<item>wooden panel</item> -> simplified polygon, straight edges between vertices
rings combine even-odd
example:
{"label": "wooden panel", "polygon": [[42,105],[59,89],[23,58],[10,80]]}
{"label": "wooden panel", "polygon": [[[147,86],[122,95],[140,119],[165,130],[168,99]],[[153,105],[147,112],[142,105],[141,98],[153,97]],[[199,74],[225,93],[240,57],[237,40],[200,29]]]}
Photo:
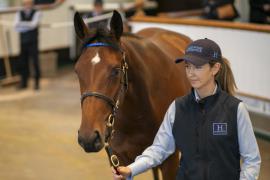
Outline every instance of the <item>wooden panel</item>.
{"label": "wooden panel", "polygon": [[146,17],[141,17],[137,16],[139,17],[134,17],[133,16],[132,21],[143,22],[163,23],[170,24],[180,24],[198,26],[205,26],[218,27],[232,29],[236,29],[252,31],[265,32],[270,33],[270,25],[263,25],[248,23],[232,22],[222,21],[206,20],[200,19],[196,19],[174,18],[154,17],[150,17],[144,16]]}

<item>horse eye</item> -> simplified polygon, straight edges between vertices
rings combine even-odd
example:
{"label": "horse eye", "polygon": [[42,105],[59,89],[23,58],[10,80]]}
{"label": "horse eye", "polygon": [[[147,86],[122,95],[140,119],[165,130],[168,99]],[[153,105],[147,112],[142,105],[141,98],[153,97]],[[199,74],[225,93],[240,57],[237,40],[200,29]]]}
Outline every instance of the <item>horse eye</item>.
{"label": "horse eye", "polygon": [[114,76],[112,77],[118,76],[120,72],[120,68],[113,68],[111,72],[111,76]]}

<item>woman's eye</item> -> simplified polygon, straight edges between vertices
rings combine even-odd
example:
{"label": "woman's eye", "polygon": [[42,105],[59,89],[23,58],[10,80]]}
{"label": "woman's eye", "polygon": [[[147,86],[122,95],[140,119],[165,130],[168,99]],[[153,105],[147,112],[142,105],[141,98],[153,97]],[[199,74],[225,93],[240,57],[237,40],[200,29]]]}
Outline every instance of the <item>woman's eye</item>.
{"label": "woman's eye", "polygon": [[202,69],[202,66],[195,66],[196,69]]}
{"label": "woman's eye", "polygon": [[185,67],[186,69],[190,69],[191,67],[191,66],[186,64]]}

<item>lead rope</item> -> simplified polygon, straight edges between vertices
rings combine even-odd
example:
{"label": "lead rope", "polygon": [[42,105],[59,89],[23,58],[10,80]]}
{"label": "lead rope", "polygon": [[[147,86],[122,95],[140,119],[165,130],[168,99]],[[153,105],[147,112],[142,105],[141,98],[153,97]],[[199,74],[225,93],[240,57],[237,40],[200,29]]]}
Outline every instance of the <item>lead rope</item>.
{"label": "lead rope", "polygon": [[110,165],[113,166],[116,171],[116,172],[119,176],[119,172],[117,171],[117,167],[121,166],[118,158],[113,152],[109,142],[110,142],[113,137],[114,131],[115,133],[114,126],[115,119],[119,106],[119,101],[121,94],[121,93],[123,90],[123,88],[126,92],[128,88],[128,73],[127,75],[128,66],[125,59],[125,54],[123,51],[123,62],[121,66],[121,70],[123,74],[121,78],[121,84],[123,84],[123,86],[121,86],[121,89],[118,94],[116,103],[115,104],[113,107],[113,111],[112,112],[109,116],[106,124],[105,137],[104,144],[105,142],[105,148],[107,155],[109,159]]}

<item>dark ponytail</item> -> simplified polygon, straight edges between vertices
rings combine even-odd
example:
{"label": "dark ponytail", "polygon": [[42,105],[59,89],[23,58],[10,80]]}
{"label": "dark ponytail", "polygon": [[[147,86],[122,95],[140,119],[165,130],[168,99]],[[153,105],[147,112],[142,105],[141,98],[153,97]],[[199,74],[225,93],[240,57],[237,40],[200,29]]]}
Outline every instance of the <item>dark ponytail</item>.
{"label": "dark ponytail", "polygon": [[[216,75],[215,77],[216,81],[218,81],[222,89],[228,93],[229,94],[233,96],[235,93],[235,91],[237,88],[235,81],[230,65],[229,61],[226,58],[222,57],[222,61],[220,62],[221,66],[220,70],[219,71]],[[212,61],[209,63],[212,68],[216,62],[217,61]]]}

